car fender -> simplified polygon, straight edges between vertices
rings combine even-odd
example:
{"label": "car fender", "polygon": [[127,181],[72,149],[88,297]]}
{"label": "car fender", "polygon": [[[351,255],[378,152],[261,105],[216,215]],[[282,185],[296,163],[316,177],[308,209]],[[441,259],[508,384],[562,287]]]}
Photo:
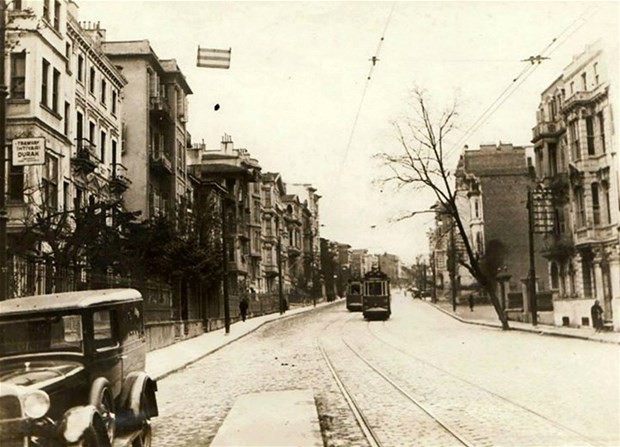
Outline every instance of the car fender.
{"label": "car fender", "polygon": [[[134,417],[141,419],[148,419],[158,416],[158,408],[155,394],[157,390],[157,385],[156,381],[152,379],[144,372],[133,372],[128,375],[124,382],[119,401],[120,407],[130,411]],[[143,396],[147,402],[142,402]]]}
{"label": "car fender", "polygon": [[78,443],[96,424],[103,424],[97,409],[94,405],[86,405],[71,408],[64,413],[59,429],[60,429],[60,434],[65,441],[70,444]]}

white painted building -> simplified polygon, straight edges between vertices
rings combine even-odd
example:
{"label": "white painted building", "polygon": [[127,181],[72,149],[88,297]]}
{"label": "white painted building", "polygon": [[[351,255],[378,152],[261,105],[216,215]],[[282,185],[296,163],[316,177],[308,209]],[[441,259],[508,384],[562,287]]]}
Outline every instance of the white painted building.
{"label": "white painted building", "polygon": [[560,76],[543,92],[533,133],[539,178],[554,194],[554,229],[546,238],[545,252],[548,262],[551,289],[554,294],[555,323],[559,325],[591,326],[590,307],[596,299],[604,309],[604,319],[620,331],[620,252],[619,233],[620,217],[619,204],[618,127],[613,115],[614,100],[617,96],[618,68],[617,47],[610,47],[602,40],[587,46],[583,53],[576,55]]}
{"label": "white painted building", "polygon": [[[116,169],[122,164],[121,90],[126,84],[125,78],[98,48],[96,43],[78,22],[78,7],[74,2],[65,0],[12,2],[8,14],[12,30],[7,33],[8,50],[5,56],[6,80],[9,90],[7,105],[7,144],[26,138],[40,138],[44,140],[44,152],[40,164],[19,166],[16,160],[10,160],[7,177],[8,231],[9,254],[15,268],[20,268],[24,277],[32,277],[28,281],[14,285],[13,294],[50,292],[53,286],[39,272],[32,272],[22,256],[16,254],[15,244],[24,226],[32,224],[36,215],[49,216],[69,211],[88,202],[89,197],[105,200],[122,193],[127,186],[126,182],[117,183]],[[42,244],[30,247],[29,256],[38,256],[49,248]]]}

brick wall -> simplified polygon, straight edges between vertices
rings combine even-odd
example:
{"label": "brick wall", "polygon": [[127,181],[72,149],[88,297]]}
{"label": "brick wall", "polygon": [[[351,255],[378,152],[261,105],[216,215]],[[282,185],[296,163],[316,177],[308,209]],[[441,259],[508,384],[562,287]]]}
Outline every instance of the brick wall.
{"label": "brick wall", "polygon": [[[485,176],[480,179],[482,194],[484,217],[485,241],[487,245],[494,240],[500,241],[505,247],[503,264],[507,266],[507,271],[511,275],[510,284],[510,291],[521,291],[521,279],[526,278],[529,270],[528,213],[526,206],[527,198],[527,188],[530,183],[529,177],[522,175],[502,175],[500,176]],[[535,259],[535,264],[539,287],[541,291],[548,289],[547,261],[537,253]],[[539,252],[542,245],[542,240],[539,235],[535,235],[535,244],[536,252]]]}

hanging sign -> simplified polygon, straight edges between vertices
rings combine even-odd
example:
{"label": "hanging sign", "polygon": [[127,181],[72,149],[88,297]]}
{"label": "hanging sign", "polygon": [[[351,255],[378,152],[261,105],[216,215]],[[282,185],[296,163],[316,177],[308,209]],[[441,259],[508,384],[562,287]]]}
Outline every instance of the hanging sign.
{"label": "hanging sign", "polygon": [[45,138],[21,138],[12,140],[12,166],[41,165],[45,164]]}

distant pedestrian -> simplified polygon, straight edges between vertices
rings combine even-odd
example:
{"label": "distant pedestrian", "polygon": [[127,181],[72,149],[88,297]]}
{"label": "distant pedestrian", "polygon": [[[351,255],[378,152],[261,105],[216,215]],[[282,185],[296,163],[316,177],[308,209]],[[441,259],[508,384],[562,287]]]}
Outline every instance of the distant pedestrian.
{"label": "distant pedestrian", "polygon": [[469,307],[471,312],[475,311],[474,310],[474,295],[472,294],[470,294],[468,298]]}
{"label": "distant pedestrian", "polygon": [[243,297],[239,303],[239,307],[242,320],[242,321],[246,321],[247,313],[249,305],[248,301],[246,297]]}
{"label": "distant pedestrian", "polygon": [[603,329],[603,309],[600,305],[598,300],[595,300],[591,308],[591,313],[592,325],[597,333]]}

